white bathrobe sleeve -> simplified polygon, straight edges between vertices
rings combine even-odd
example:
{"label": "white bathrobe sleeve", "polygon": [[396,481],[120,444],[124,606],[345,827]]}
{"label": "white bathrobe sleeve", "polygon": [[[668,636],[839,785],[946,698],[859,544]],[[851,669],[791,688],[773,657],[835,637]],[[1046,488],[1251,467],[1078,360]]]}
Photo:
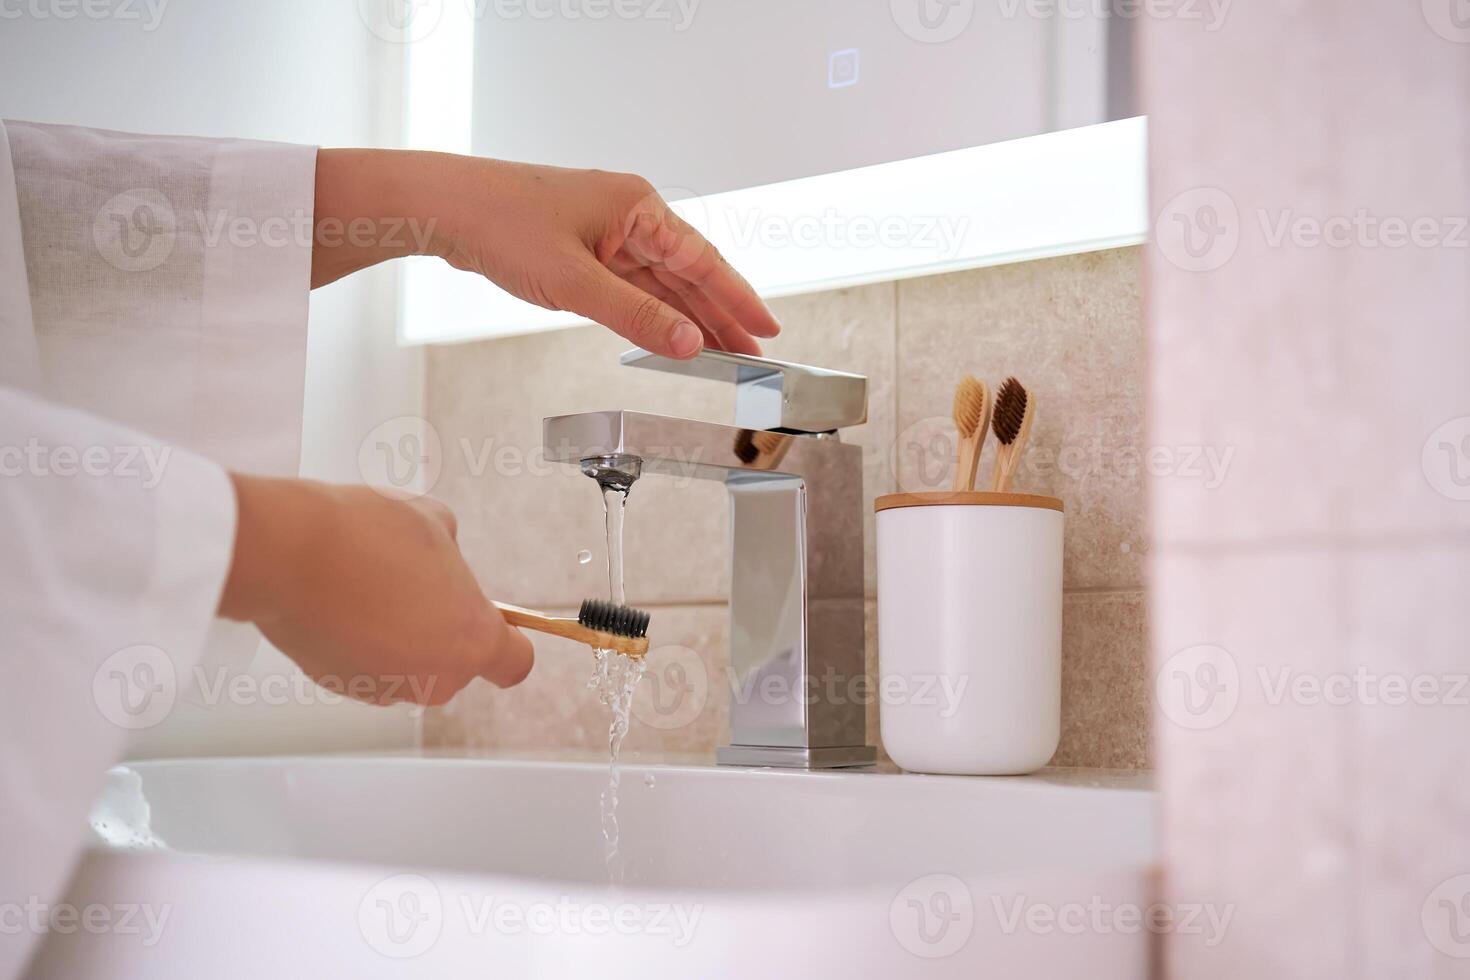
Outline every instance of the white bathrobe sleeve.
{"label": "white bathrobe sleeve", "polygon": [[231,469],[265,475],[295,476],[299,465],[310,276],[316,150],[310,147],[237,140],[145,136],[6,121],[37,347],[46,398],[100,415],[208,456]]}
{"label": "white bathrobe sleeve", "polygon": [[[147,137],[9,122],[0,126],[0,665],[0,909],[58,900],[82,844],[87,809],[132,731],[156,724],[185,692],[186,674],[213,642],[254,650],[253,634],[221,635],[215,613],[233,550],[235,503],[225,468],[292,476],[298,467],[314,183],[315,149],[246,142]],[[39,937],[0,914],[0,980],[18,975]]]}
{"label": "white bathrobe sleeve", "polygon": [[[132,731],[158,721],[175,704],[183,678],[204,644],[230,564],[236,508],[229,478],[218,464],[102,420],[0,386],[0,736],[0,896],[17,906],[58,900],[84,840],[86,810],[101,788],[105,769],[119,758]],[[0,924],[0,977],[17,977],[38,936],[19,920]]]}
{"label": "white bathrobe sleeve", "polygon": [[[232,470],[270,476],[295,476],[299,471],[315,182],[315,147],[251,141],[138,135],[82,128],[7,121],[42,394],[50,400],[86,410],[205,456]],[[215,621],[203,655],[209,667],[245,668],[262,639],[251,625]]]}

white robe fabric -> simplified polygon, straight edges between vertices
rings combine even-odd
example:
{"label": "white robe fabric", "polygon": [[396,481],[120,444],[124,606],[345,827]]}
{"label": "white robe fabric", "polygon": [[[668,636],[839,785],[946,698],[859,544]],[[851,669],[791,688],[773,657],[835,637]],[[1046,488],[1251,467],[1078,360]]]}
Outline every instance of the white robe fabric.
{"label": "white robe fabric", "polygon": [[[0,126],[0,663],[0,905],[59,901],[84,839],[86,811],[132,731],[171,705],[189,668],[211,647],[252,651],[258,637],[214,618],[233,548],[235,505],[226,469],[294,476],[298,466],[316,149],[254,142],[142,136],[7,121]],[[41,937],[0,912],[0,979],[18,976]]]}

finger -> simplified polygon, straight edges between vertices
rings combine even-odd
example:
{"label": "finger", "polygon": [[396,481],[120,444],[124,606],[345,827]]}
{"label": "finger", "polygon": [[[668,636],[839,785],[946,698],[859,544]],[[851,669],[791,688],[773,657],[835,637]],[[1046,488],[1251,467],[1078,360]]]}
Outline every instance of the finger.
{"label": "finger", "polygon": [[622,278],[651,295],[655,295],[678,311],[691,319],[704,335],[704,346],[725,351],[732,350],[720,341],[720,337],[703,316],[697,313],[686,298],[662,284],[651,269],[640,267],[624,274]]}
{"label": "finger", "polygon": [[446,704],[473,679],[441,673],[409,675],[402,685],[395,685],[381,703],[408,703],[437,708]]}
{"label": "finger", "polygon": [[444,528],[452,539],[457,539],[457,518],[452,509],[442,502],[430,497],[422,496],[413,498],[407,501],[409,505],[424,514]]}
{"label": "finger", "polygon": [[587,264],[576,283],[577,294],[567,306],[575,312],[603,324],[645,350],[678,359],[692,358],[703,348],[704,340],[701,330],[693,321],[653,295],[618,277],[589,256]]}
{"label": "finger", "polygon": [[706,344],[725,350],[712,324],[696,313],[686,297],[680,294],[675,287],[683,284],[682,280],[661,272],[647,260],[628,248],[619,248],[616,252],[602,260],[604,265],[616,275],[651,294],[691,319],[704,332]]}
{"label": "finger", "polygon": [[671,272],[655,268],[650,272],[655,279],[666,291],[676,295],[697,321],[713,339],[716,347],[731,352],[761,356],[762,350],[759,342],[746,331],[734,317],[700,291]]}
{"label": "finger", "polygon": [[724,259],[717,249],[659,198],[655,197],[629,221],[622,247],[610,257],[609,265],[620,273],[627,264],[646,264],[659,271],[666,285],[682,284],[681,296],[699,295],[705,308],[723,310],[723,314],[702,325],[719,338],[723,349],[759,355],[759,344],[752,339],[757,336],[771,337],[780,333],[779,323],[745,280]]}
{"label": "finger", "polygon": [[[596,254],[597,259],[619,276],[636,268],[642,268],[663,260],[653,248],[652,241],[658,225],[658,219],[655,212],[645,208],[636,210],[629,215],[621,238],[609,243],[611,247],[606,252],[600,251]],[[659,201],[654,206],[661,208],[663,203]]]}
{"label": "finger", "polygon": [[[775,337],[781,332],[780,324],[748,282],[730,265],[715,247],[707,242],[677,214],[669,211],[656,237],[657,250],[674,249],[677,256],[691,256],[688,262],[664,264],[667,270],[698,289],[730,314],[746,332],[756,337]],[[705,246],[696,252],[684,244],[690,235],[697,237]]]}
{"label": "finger", "polygon": [[630,256],[638,265],[682,268],[690,265],[712,247],[696,230],[686,224],[676,228],[668,222],[674,216],[661,198],[649,202],[649,209],[638,212],[627,228],[621,251]]}
{"label": "finger", "polygon": [[384,675],[374,676],[356,675],[345,681],[337,676],[313,676],[314,681],[324,689],[338,696],[372,705],[383,706],[405,703],[427,706],[441,706],[453,698],[472,678],[441,673],[404,675]]}
{"label": "finger", "polygon": [[704,333],[707,345],[723,350],[760,356],[760,345],[725,311],[683,280],[655,265],[645,265],[644,260],[627,249],[621,249],[605,261],[605,265],[618,276],[665,302],[696,323]]}
{"label": "finger", "polygon": [[652,269],[645,267],[635,267],[619,274],[621,278],[654,296],[675,309],[685,317],[695,322],[705,333],[707,343],[717,339],[707,323],[703,322],[683,296],[660,281]]}
{"label": "finger", "polygon": [[491,629],[495,636],[490,645],[490,664],[481,670],[481,676],[499,687],[506,688],[519,684],[530,672],[534,663],[534,650],[530,640],[518,629],[509,625],[492,605],[490,609],[496,626]]}

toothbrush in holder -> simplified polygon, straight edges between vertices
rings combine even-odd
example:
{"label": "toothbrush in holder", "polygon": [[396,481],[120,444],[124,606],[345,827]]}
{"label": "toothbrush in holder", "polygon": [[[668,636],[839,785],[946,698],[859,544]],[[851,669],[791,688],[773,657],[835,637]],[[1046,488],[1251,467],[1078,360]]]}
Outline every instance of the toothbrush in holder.
{"label": "toothbrush in holder", "polygon": [[996,398],[992,422],[992,427],[999,443],[994,467],[991,490],[995,492],[1005,492],[1011,483],[1026,445],[1034,418],[1036,399],[1013,375],[1002,384]]}
{"label": "toothbrush in holder", "polygon": [[953,490],[957,492],[974,491],[978,463],[991,420],[991,402],[987,385],[972,376],[966,375],[956,388],[952,412],[959,440],[958,451],[958,462],[953,481]]}
{"label": "toothbrush in holder", "polygon": [[646,634],[650,616],[644,611],[599,600],[588,599],[583,601],[577,618],[560,618],[547,616],[543,613],[500,602],[493,603],[511,625],[566,638],[600,649],[610,649],[630,657],[644,657],[648,651],[649,641]]}

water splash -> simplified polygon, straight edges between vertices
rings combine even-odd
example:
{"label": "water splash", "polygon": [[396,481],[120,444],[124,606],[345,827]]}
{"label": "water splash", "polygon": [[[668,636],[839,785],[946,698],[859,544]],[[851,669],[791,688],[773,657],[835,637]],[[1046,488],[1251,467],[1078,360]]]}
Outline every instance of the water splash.
{"label": "water splash", "polygon": [[596,662],[588,687],[597,690],[600,701],[610,707],[613,715],[609,730],[609,771],[608,782],[600,797],[600,821],[605,844],[605,859],[612,885],[621,884],[622,868],[619,860],[620,830],[617,814],[621,776],[619,760],[620,748],[630,726],[633,694],[646,666],[643,658],[630,658],[611,650],[599,650],[595,652]]}

